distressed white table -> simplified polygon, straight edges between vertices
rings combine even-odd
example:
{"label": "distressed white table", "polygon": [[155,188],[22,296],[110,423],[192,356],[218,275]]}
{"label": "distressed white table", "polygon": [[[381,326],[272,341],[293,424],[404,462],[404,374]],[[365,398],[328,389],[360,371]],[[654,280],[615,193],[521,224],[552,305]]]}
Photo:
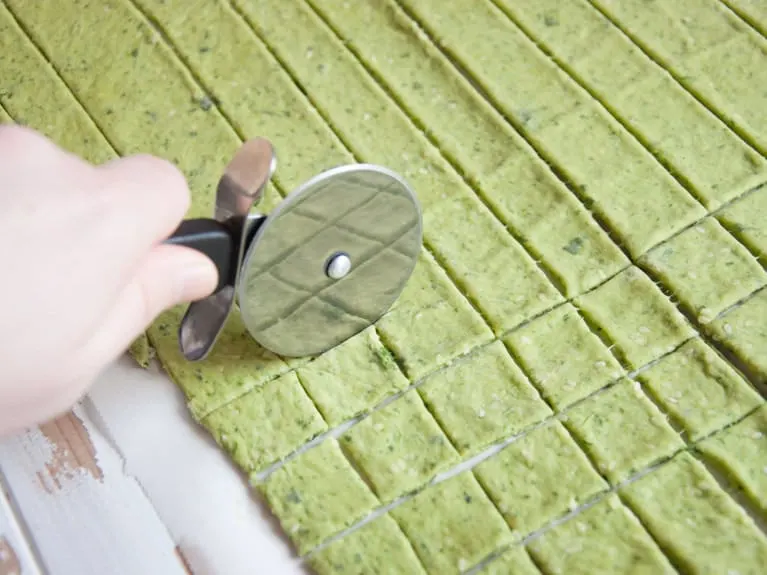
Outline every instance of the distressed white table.
{"label": "distressed white table", "polygon": [[180,391],[157,369],[142,371],[125,358],[107,371],[85,399],[73,411],[45,425],[0,442],[0,575],[77,574],[111,575],[258,574],[305,575],[308,571],[295,559],[264,504],[248,488],[245,480],[210,438],[188,415]]}

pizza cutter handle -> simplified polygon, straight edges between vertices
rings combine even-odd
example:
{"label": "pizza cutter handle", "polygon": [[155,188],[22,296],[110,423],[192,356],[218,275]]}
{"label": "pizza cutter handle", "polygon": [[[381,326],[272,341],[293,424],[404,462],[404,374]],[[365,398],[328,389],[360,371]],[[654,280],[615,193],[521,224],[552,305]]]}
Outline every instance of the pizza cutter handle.
{"label": "pizza cutter handle", "polygon": [[238,242],[226,225],[213,219],[201,218],[185,220],[164,243],[174,245],[178,245],[190,248],[202,253],[212,260],[218,271],[218,284],[214,293],[222,289],[232,281],[236,264]]}

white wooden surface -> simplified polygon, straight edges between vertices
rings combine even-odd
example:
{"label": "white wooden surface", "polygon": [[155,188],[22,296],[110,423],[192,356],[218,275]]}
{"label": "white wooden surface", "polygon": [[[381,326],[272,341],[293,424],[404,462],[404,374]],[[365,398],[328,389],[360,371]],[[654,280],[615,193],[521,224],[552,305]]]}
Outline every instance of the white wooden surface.
{"label": "white wooden surface", "polygon": [[21,526],[17,521],[9,499],[5,492],[5,485],[0,492],[0,575],[18,575],[22,573],[38,575],[42,572],[36,562],[33,551],[24,534]]}
{"label": "white wooden surface", "polygon": [[262,574],[304,575],[308,572],[294,556],[264,504],[249,490],[244,478],[203,430],[188,416],[180,391],[158,370],[142,371],[126,358],[108,370],[73,412],[37,429],[0,441],[0,472],[5,491],[0,493],[0,575],[23,574],[165,575]]}

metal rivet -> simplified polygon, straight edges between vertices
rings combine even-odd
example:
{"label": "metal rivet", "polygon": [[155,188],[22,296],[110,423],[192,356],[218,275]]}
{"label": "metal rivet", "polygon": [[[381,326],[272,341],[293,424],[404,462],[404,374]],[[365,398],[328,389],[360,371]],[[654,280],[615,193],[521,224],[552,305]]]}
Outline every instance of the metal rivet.
{"label": "metal rivet", "polygon": [[329,278],[337,280],[346,276],[350,271],[352,266],[350,257],[347,253],[339,252],[330,258],[326,267],[326,274]]}

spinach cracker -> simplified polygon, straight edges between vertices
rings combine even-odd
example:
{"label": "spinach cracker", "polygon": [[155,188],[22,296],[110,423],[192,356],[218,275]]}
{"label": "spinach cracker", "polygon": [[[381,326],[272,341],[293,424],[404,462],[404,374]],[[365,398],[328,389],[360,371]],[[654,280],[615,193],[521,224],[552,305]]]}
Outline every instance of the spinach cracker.
{"label": "spinach cracker", "polygon": [[524,537],[548,523],[565,515],[607,488],[607,484],[593,468],[588,459],[559,422],[554,422],[536,429],[506,447],[499,453],[479,464],[473,471],[518,538]]}
{"label": "spinach cracker", "polygon": [[705,572],[734,570],[744,575],[758,575],[767,563],[767,539],[744,510],[733,501],[699,461],[686,452],[682,452],[659,468],[621,489],[622,496],[661,547],[681,569],[691,572]]}
{"label": "spinach cracker", "polygon": [[202,423],[210,432],[218,444],[222,446],[242,469],[249,473],[257,472],[288,455],[319,434],[327,430],[327,425],[303,389],[294,372],[289,372],[254,389],[207,415]]}
{"label": "spinach cracker", "polygon": [[673,420],[688,441],[697,441],[743,417],[763,403],[763,399],[732,367],[713,350],[699,339],[693,339],[671,354],[663,358],[655,365],[638,375],[638,379],[644,384],[644,388],[653,399]]}
{"label": "spinach cracker", "polygon": [[377,575],[405,573],[415,575],[425,575],[425,572],[410,544],[395,521],[388,515],[382,515],[349,535],[332,543],[309,558],[310,564],[318,575]]}
{"label": "spinach cracker", "polygon": [[624,374],[624,370],[600,338],[591,331],[574,306],[566,304],[543,315],[508,335],[504,341],[546,400],[558,411],[593,393]]}
{"label": "spinach cracker", "polygon": [[624,506],[615,494],[610,494],[604,499],[549,531],[530,544],[529,551],[538,564],[547,572],[569,574],[573,573],[595,575],[618,573],[672,574],[676,572],[668,560],[634,514]]}
{"label": "spinach cracker", "polygon": [[462,573],[480,562],[497,549],[511,542],[512,536],[505,522],[470,472],[464,472],[423,491],[410,500],[390,512],[407,535],[427,572],[434,575],[448,575]]}
{"label": "spinach cracker", "polygon": [[761,514],[762,520],[767,521],[767,407],[763,401],[761,407],[739,422],[711,436],[697,445],[697,449],[707,461],[719,469],[731,484],[744,493],[754,507]]}
{"label": "spinach cracker", "polygon": [[395,359],[392,355],[382,344],[376,334],[375,328],[370,327],[352,338],[298,369],[298,375],[306,390],[329,425],[335,426],[369,410],[384,399],[405,388],[409,382],[400,371]]}
{"label": "spinach cracker", "polygon": [[520,432],[550,415],[551,411],[525,376],[509,356],[502,343],[496,341],[426,378],[418,390],[427,405],[458,450],[464,455],[476,453],[492,443]]}
{"label": "spinach cracker", "polygon": [[300,554],[307,553],[324,541],[366,516],[380,503],[344,456],[336,440],[329,439],[304,452],[273,473],[266,481],[255,485],[266,499],[285,532],[292,541]]}
{"label": "spinach cracker", "polygon": [[564,423],[604,476],[613,484],[626,480],[636,472],[646,468],[684,447],[684,443],[666,420],[665,416],[647,397],[641,390],[639,383],[624,379],[612,387],[583,401],[568,412]]}
{"label": "spinach cracker", "polygon": [[596,289],[576,299],[575,303],[582,311],[586,318],[606,340],[615,345],[616,350],[631,368],[637,369],[669,352],[696,333],[684,317],[654,283],[639,268],[630,267]]}
{"label": "spinach cracker", "polygon": [[438,473],[452,467],[460,462],[457,452],[423,404],[416,391],[411,390],[379,410],[347,431],[338,441],[367,479],[382,502],[387,503],[424,485]]}

